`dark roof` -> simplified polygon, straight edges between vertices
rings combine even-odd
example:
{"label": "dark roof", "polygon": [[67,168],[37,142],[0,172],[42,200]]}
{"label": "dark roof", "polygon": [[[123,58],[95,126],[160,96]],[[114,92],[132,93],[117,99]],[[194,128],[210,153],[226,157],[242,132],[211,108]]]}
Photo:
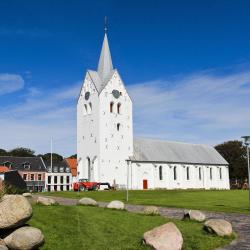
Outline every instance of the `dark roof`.
{"label": "dark roof", "polygon": [[[58,162],[52,162],[52,170],[53,168],[52,172],[57,172],[66,173],[70,172],[70,168],[66,162],[67,161],[62,160],[64,161]],[[45,162],[44,162],[46,166],[48,172],[51,172],[51,162],[47,161]]]}
{"label": "dark roof", "polygon": [[[0,165],[3,166],[4,166],[6,162],[10,162],[11,164],[11,169],[13,170],[32,171],[46,171],[46,168],[41,157],[25,157],[7,156],[0,156]],[[25,164],[30,165],[30,168],[26,167],[26,169],[24,166]]]}

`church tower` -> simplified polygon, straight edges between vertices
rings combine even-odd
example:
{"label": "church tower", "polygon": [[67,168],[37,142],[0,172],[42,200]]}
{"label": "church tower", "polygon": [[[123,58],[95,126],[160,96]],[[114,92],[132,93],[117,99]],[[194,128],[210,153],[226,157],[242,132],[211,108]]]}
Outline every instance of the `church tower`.
{"label": "church tower", "polygon": [[80,93],[77,105],[77,154],[79,178],[85,178],[91,181],[104,182],[109,182],[111,185],[116,184],[123,188],[126,184],[127,173],[126,168],[127,165],[126,160],[133,155],[133,137],[132,102],[127,92],[124,84],[117,70],[113,68],[112,60],[106,32],[105,33],[97,71],[87,70]]}

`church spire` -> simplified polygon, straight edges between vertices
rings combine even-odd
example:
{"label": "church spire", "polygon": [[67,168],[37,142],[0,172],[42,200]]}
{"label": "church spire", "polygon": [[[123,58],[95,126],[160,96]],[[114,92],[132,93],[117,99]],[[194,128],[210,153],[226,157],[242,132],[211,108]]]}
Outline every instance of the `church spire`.
{"label": "church spire", "polygon": [[112,61],[111,57],[111,53],[110,53],[108,41],[107,34],[107,28],[106,17],[105,19],[105,33],[103,42],[102,47],[101,54],[99,59],[98,70],[97,70],[100,77],[103,81],[106,79],[106,78],[110,73],[113,69]]}

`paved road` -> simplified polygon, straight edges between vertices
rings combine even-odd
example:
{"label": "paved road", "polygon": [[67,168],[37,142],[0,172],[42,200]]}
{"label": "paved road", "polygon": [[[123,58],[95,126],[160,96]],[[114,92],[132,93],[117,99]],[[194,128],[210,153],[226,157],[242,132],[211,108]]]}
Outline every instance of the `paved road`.
{"label": "paved road", "polygon": [[[250,215],[246,214],[229,213],[209,212],[204,212],[208,218],[218,218],[227,220],[231,222],[234,230],[238,235],[238,238],[230,245],[223,248],[223,249],[228,250],[246,250],[246,249],[250,250]],[[170,218],[181,219],[183,215],[183,209],[162,207],[159,207],[160,214],[165,217]],[[59,204],[64,205],[76,205],[78,200],[69,198],[55,197],[51,197],[49,198],[54,198]],[[126,204],[126,209],[131,212],[139,212],[143,211],[144,205],[138,205]],[[99,206],[104,207],[108,204],[105,202],[98,202]]]}

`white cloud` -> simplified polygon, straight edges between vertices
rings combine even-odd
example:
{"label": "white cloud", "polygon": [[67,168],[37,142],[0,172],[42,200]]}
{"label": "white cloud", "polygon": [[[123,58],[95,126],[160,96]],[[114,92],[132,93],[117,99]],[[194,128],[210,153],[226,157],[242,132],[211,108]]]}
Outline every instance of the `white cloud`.
{"label": "white cloud", "polygon": [[[231,139],[238,139],[242,135],[250,133],[250,79],[250,71],[221,75],[214,71],[201,72],[194,74],[165,80],[161,79],[127,86],[128,90],[133,101],[134,119],[134,135],[153,137],[199,143],[215,144]],[[80,81],[59,90],[55,89],[38,89],[31,86],[26,92],[25,99],[7,106],[0,106],[0,123],[2,124],[0,132],[1,143],[0,147],[8,149],[18,146],[30,147],[38,153],[44,153],[50,151],[50,137],[54,138],[54,151],[67,156],[76,152],[76,102],[81,85]]]}
{"label": "white cloud", "polygon": [[134,113],[135,133],[140,136],[159,137],[172,140],[181,140],[191,142],[215,144],[230,139],[238,139],[243,134],[250,133],[250,97],[250,71],[242,72],[229,75],[219,75],[214,71],[202,72],[183,77],[178,77],[171,80],[159,80],[136,84],[129,86],[129,92],[134,102]]}
{"label": "white cloud", "polygon": [[24,86],[24,81],[22,77],[22,76],[15,74],[0,74],[0,95],[1,95],[17,91],[23,88]]}

